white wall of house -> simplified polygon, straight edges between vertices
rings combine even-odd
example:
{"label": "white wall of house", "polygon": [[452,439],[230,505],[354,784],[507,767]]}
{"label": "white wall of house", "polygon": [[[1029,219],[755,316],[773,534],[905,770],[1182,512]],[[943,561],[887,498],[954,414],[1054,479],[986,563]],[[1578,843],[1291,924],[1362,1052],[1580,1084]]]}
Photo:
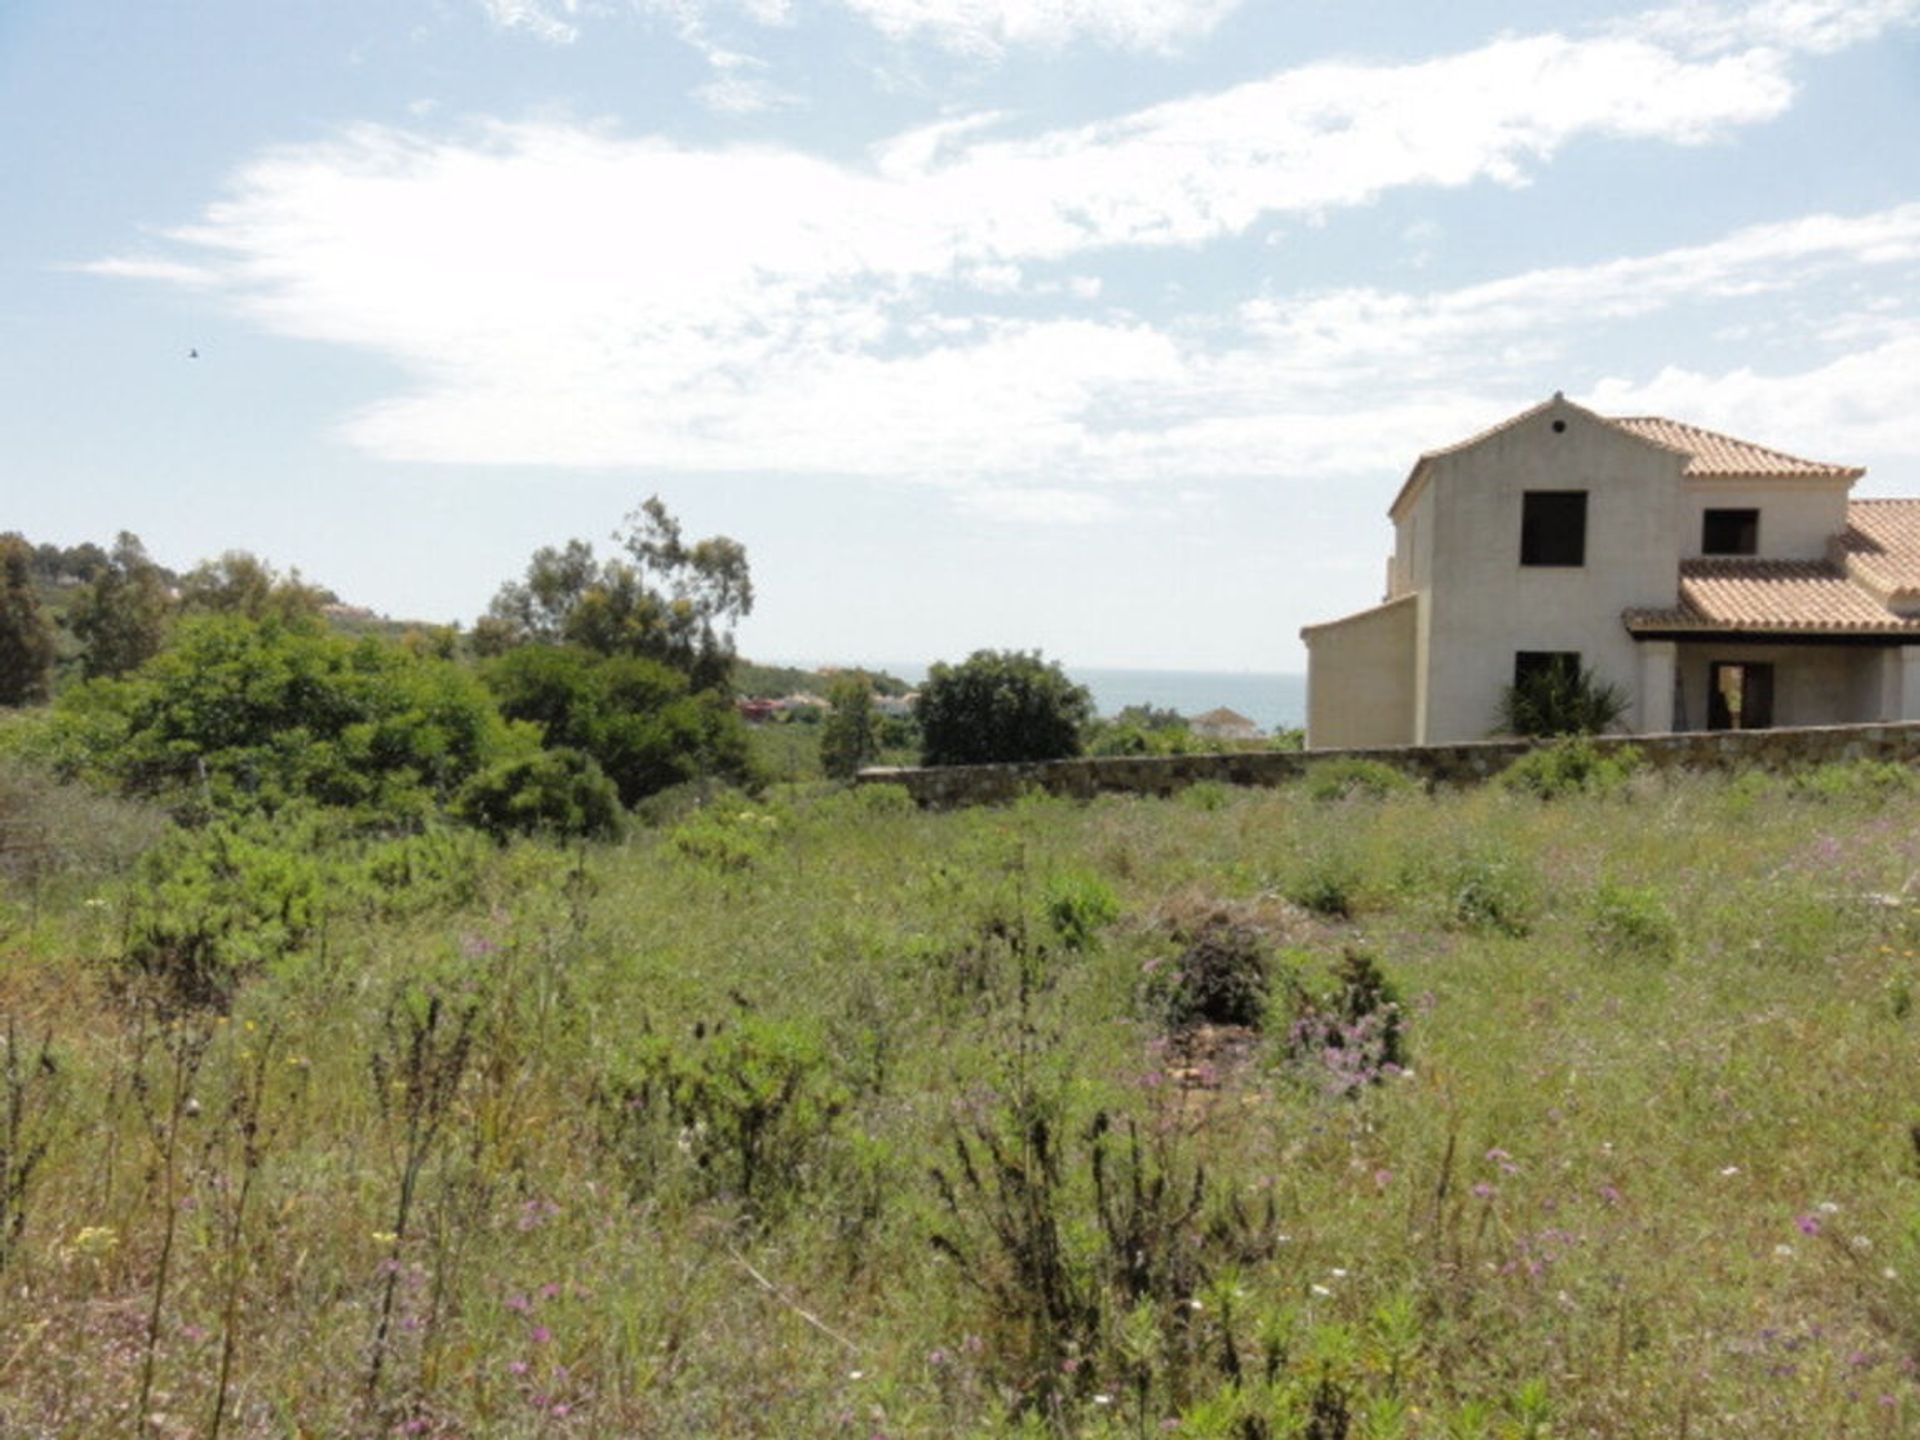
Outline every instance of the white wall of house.
{"label": "white wall of house", "polygon": [[[1577,652],[1601,679],[1621,686],[1638,712],[1641,659],[1621,620],[1623,610],[1672,605],[1680,541],[1681,476],[1686,457],[1623,432],[1576,406],[1559,401],[1459,451],[1430,458],[1425,486],[1433,506],[1428,549],[1431,575],[1425,697],[1416,734],[1420,743],[1445,743],[1484,737],[1496,729],[1499,693],[1512,681],[1516,651]],[[1523,494],[1531,490],[1584,490],[1588,496],[1584,563],[1577,567],[1522,566],[1520,559]]]}
{"label": "white wall of house", "polygon": [[1307,746],[1317,748],[1405,745],[1414,742],[1417,641],[1423,598],[1416,594],[1302,632],[1309,651]]}
{"label": "white wall of house", "polygon": [[1703,515],[1707,509],[1754,509],[1760,512],[1757,556],[1770,559],[1825,560],[1832,537],[1846,528],[1850,479],[1801,479],[1753,480],[1689,477],[1683,484],[1679,535],[1683,559],[1702,556]]}

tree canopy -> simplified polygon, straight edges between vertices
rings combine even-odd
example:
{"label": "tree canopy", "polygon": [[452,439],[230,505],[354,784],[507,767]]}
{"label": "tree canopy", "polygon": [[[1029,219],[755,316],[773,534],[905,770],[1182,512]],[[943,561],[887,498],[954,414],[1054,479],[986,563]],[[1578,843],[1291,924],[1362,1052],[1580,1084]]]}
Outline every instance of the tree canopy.
{"label": "tree canopy", "polygon": [[28,540],[16,533],[0,534],[0,706],[19,706],[47,698],[56,651],[55,632],[41,605],[34,585],[35,553]]}
{"label": "tree canopy", "polygon": [[82,672],[89,678],[117,676],[132,672],[161,651],[172,601],[165,572],[151,560],[137,535],[120,531],[104,566],[98,570],[77,597],[68,618],[69,627],[82,644]]}
{"label": "tree canopy", "polygon": [[1037,652],[979,650],[958,665],[934,664],[914,710],[921,726],[923,763],[931,765],[1033,761],[1066,758],[1080,753],[1081,731],[1092,715],[1092,698],[1085,687],[1074,684],[1055,662],[1045,662]]}
{"label": "tree canopy", "polygon": [[631,513],[615,537],[625,555],[600,560],[588,542],[577,539],[535,551],[523,580],[502,586],[473,635],[482,654],[499,654],[526,643],[575,644],[604,655],[629,655],[658,661],[687,676],[694,690],[725,688],[734,658],[733,626],[752,611],[753,593],[745,548],[723,535],[687,543],[676,520],[655,496]]}

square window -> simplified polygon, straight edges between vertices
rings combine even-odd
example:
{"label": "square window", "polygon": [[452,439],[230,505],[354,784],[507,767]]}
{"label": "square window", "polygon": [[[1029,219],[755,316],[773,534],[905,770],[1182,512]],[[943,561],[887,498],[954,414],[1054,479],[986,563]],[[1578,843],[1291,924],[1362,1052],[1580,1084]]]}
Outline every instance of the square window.
{"label": "square window", "polygon": [[1759,510],[1755,509],[1708,509],[1704,512],[1701,548],[1704,555],[1752,556],[1758,553]]}
{"label": "square window", "polygon": [[1526,491],[1523,496],[1521,562],[1523,566],[1579,567],[1583,565],[1588,497],[1586,491]]}

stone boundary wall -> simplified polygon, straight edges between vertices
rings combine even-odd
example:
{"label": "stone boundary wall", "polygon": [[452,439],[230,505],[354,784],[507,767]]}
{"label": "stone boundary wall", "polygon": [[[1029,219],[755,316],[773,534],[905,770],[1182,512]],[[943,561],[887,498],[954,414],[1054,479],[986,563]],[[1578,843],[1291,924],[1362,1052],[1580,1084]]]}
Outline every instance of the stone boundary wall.
{"label": "stone boundary wall", "polygon": [[[856,783],[901,785],[920,805],[939,808],[1010,801],[1029,788],[1077,799],[1105,793],[1166,795],[1200,781],[1271,787],[1299,777],[1311,766],[1333,760],[1364,759],[1383,762],[1429,784],[1463,784],[1485,780],[1544,742],[1524,740],[1493,740],[1434,746],[1305,751],[1253,751],[1157,757],[1095,757],[1036,763],[935,767],[878,767],[861,770]],[[1748,767],[1780,769],[1841,760],[1870,759],[1920,763],[1920,721],[1881,724],[1599,737],[1593,742],[1604,751],[1632,745],[1654,769],[1727,770]]]}

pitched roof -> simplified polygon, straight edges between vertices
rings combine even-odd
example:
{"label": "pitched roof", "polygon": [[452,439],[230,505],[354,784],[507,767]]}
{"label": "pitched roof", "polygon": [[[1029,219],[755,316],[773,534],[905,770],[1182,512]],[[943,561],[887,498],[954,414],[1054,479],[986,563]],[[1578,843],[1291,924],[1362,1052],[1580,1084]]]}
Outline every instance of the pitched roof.
{"label": "pitched roof", "polygon": [[1220,725],[1232,725],[1254,727],[1256,723],[1252,719],[1226,707],[1220,707],[1192,718],[1189,724]]}
{"label": "pitched roof", "polygon": [[1625,619],[1628,629],[1635,632],[1685,630],[1764,633],[1879,634],[1920,633],[1920,618],[1903,618],[1851,580],[1839,565],[1826,562],[1737,558],[1704,558],[1681,561],[1678,605],[1664,609],[1627,611]]}
{"label": "pitched roof", "polygon": [[1604,423],[1605,419],[1566,400],[1562,392],[1556,391],[1552,397],[1454,443],[1420,453],[1388,510],[1390,516],[1397,514],[1405,502],[1411,498],[1425,469],[1431,461],[1468,449],[1495,435],[1517,426],[1557,406],[1569,407]]}
{"label": "pitched roof", "polygon": [[1834,558],[1871,589],[1889,597],[1911,597],[1920,594],[1920,499],[1852,500],[1847,511],[1847,528],[1832,540]]}
{"label": "pitched roof", "polygon": [[1605,417],[1569,401],[1558,391],[1551,398],[1457,442],[1420,454],[1387,511],[1396,516],[1416,491],[1428,463],[1465,450],[1555,408],[1573,412],[1687,458],[1683,473],[1690,477],[1855,480],[1866,472],[1859,467],[1809,460],[1694,425],[1658,417]]}
{"label": "pitched roof", "polygon": [[1704,428],[1662,417],[1609,417],[1609,424],[1688,456],[1685,475],[1711,477],[1737,477],[1857,479],[1865,473],[1862,468],[1804,459]]}

